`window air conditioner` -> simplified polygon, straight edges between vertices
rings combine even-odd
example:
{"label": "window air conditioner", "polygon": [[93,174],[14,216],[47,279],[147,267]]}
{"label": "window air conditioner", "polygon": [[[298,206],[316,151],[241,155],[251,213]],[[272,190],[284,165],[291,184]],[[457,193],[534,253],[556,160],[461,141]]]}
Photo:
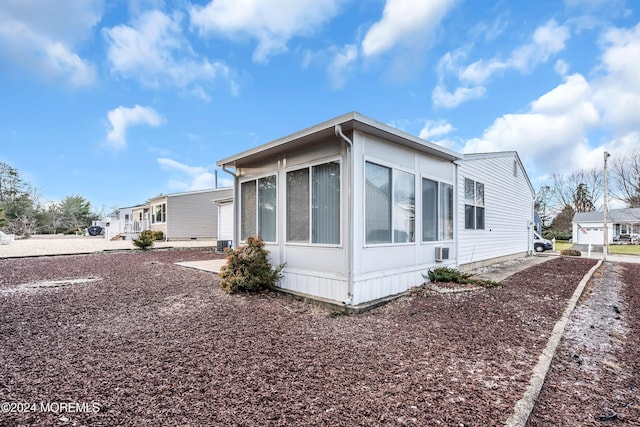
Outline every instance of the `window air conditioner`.
{"label": "window air conditioner", "polygon": [[448,260],[449,258],[449,248],[447,247],[435,247],[435,261],[437,262],[441,262],[444,260]]}

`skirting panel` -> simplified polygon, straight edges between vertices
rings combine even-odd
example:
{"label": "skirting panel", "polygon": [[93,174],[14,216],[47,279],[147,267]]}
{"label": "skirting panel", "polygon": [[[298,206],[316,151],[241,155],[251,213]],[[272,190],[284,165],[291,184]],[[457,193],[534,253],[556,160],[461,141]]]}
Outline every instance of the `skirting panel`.
{"label": "skirting panel", "polygon": [[279,283],[279,287],[313,297],[317,297],[334,301],[340,304],[348,298],[348,287],[346,279],[342,279],[320,275],[314,272],[305,273],[299,272],[284,271],[284,276]]}

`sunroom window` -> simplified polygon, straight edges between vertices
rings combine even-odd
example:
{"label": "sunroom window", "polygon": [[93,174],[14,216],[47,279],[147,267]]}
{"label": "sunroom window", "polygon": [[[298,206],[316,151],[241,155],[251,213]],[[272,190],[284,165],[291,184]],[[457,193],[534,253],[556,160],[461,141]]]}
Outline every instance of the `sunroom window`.
{"label": "sunroom window", "polygon": [[260,235],[265,242],[276,242],[276,217],[277,199],[276,176],[273,175],[255,180],[246,181],[241,184],[241,239],[246,240],[249,236]]}
{"label": "sunroom window", "polygon": [[287,241],[293,243],[340,244],[340,165],[339,161],[335,161],[287,172]]}
{"label": "sunroom window", "polygon": [[453,186],[445,183],[439,183],[433,180],[422,178],[422,242],[453,240]]}
{"label": "sunroom window", "polygon": [[415,175],[383,166],[370,162],[366,162],[365,215],[365,239],[367,244],[393,243],[415,242]]}

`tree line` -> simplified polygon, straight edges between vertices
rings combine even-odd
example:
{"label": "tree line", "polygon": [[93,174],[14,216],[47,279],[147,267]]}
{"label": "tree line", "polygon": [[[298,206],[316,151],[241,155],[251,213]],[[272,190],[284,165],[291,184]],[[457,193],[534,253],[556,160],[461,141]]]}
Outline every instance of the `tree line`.
{"label": "tree line", "polygon": [[29,183],[22,178],[18,170],[7,163],[0,161],[0,230],[20,236],[29,236],[37,233],[46,234],[71,233],[82,230],[96,220],[100,218],[100,214],[94,211],[89,201],[78,195],[68,196],[59,202],[51,201],[43,201],[37,190]]}
{"label": "tree line", "polygon": [[[570,238],[573,218],[576,212],[590,212],[602,210],[604,190],[604,169],[579,170],[568,175],[552,174],[550,184],[541,186],[535,197],[535,208],[541,218],[544,233],[549,237]],[[608,198],[622,201],[627,208],[640,208],[640,149],[636,149],[630,152],[611,159],[608,171]]]}

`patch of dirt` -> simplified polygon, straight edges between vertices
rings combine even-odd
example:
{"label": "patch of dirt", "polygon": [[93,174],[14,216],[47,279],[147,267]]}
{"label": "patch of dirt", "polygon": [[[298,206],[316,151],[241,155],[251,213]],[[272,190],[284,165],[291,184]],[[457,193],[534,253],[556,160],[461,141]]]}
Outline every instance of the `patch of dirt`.
{"label": "patch of dirt", "polygon": [[640,368],[638,357],[640,350],[640,264],[618,264],[607,262],[594,274],[569,321],[536,405],[527,426],[584,426],[617,425],[640,426],[640,421]]}
{"label": "patch of dirt", "polygon": [[229,296],[222,292],[214,274],[176,266],[175,262],[211,259],[212,252],[192,250],[26,259],[0,260],[1,289],[29,282],[93,276],[104,280],[49,292],[0,294],[0,402],[44,402],[97,403],[99,411],[0,413],[0,425],[183,425],[297,425],[389,425],[502,426],[526,388],[537,358],[579,281],[596,261],[584,259],[554,259],[511,276],[500,288],[458,294],[412,295],[361,315],[337,316],[279,293]]}

